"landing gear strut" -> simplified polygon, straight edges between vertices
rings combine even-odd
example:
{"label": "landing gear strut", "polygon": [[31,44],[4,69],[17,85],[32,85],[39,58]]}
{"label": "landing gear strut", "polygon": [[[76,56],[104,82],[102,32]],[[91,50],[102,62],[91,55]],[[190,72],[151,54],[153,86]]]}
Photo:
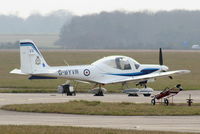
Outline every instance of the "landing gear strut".
{"label": "landing gear strut", "polygon": [[138,86],[139,85],[144,87],[147,88],[147,87],[146,83],[147,85],[147,80],[139,82],[135,85]]}

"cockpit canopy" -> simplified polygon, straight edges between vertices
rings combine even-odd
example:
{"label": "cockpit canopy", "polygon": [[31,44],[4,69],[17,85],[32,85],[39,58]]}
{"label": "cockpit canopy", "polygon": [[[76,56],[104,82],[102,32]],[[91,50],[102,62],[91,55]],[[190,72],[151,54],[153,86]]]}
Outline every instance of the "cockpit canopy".
{"label": "cockpit canopy", "polygon": [[104,62],[106,64],[111,67],[118,69],[125,70],[130,70],[131,68],[131,66],[128,60],[129,59],[127,59],[123,57],[116,57],[115,59],[111,59]]}
{"label": "cockpit canopy", "polygon": [[134,65],[136,69],[138,69],[140,65],[139,63],[131,58],[123,56],[108,56],[110,57],[106,57],[97,61],[93,63],[94,65],[103,64],[104,64],[112,68],[123,70],[130,70],[132,69],[131,65],[132,66]]}

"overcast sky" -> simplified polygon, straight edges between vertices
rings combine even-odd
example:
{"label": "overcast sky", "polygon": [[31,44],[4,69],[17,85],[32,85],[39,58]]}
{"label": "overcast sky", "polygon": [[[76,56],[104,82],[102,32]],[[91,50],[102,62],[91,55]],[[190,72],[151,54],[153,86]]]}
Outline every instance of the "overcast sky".
{"label": "overcast sky", "polygon": [[86,14],[97,13],[103,11],[125,10],[126,11],[139,11],[148,10],[152,11],[165,10],[184,9],[189,10],[200,10],[200,0],[1,0],[0,7],[0,14],[12,14],[17,15],[22,17],[26,17],[30,15],[32,13],[37,13],[46,14],[56,10],[64,9],[69,11],[76,15],[82,15]]}

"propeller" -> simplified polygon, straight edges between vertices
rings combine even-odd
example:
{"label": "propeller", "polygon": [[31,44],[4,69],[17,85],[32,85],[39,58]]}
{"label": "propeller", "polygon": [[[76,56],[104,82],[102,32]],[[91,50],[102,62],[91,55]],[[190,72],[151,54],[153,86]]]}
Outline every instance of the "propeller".
{"label": "propeller", "polygon": [[[159,51],[159,62],[160,66],[163,66],[163,59],[162,48],[160,48]],[[168,77],[171,79],[173,79],[173,77],[171,76]],[[164,69],[163,72],[166,72]]]}
{"label": "propeller", "polygon": [[162,48],[160,48],[159,53],[159,64],[162,65],[163,65],[163,59],[162,52]]}

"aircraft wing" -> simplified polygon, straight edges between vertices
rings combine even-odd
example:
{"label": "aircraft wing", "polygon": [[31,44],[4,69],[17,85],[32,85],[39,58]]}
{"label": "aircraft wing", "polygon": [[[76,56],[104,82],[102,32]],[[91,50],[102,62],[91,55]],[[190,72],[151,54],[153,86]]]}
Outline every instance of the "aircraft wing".
{"label": "aircraft wing", "polygon": [[148,80],[148,79],[160,77],[173,76],[183,74],[189,73],[192,71],[188,70],[176,70],[174,71],[160,72],[156,73],[148,74],[140,76],[126,77],[125,76],[122,78],[123,77],[119,78],[114,78],[109,80],[105,80],[99,83],[108,84],[119,83],[123,82],[136,81]]}

